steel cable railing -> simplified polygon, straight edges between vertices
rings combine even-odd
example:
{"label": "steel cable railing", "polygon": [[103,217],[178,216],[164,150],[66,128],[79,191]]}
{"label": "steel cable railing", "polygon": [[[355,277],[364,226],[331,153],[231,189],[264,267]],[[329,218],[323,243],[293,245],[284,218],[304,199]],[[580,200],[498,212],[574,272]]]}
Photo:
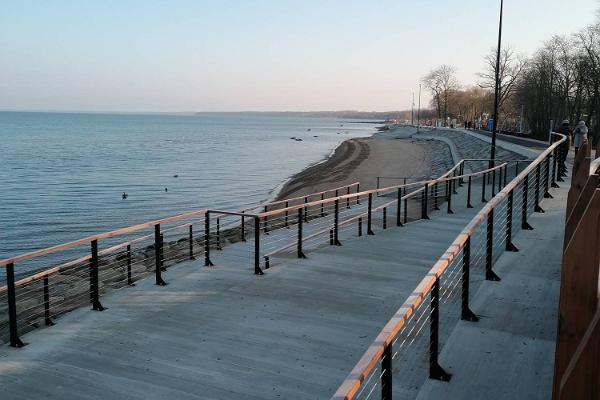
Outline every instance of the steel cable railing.
{"label": "steel cable railing", "polygon": [[[429,211],[438,207],[443,201],[450,203],[454,190],[461,182],[466,183],[462,160],[439,179],[380,189],[360,192],[358,183],[311,195],[270,203],[260,208],[268,211],[255,214],[248,212],[258,208],[236,212],[213,210],[201,210],[105,233],[5,260],[0,261],[0,266],[5,266],[7,274],[7,285],[0,289],[0,315],[9,317],[0,321],[0,336],[8,335],[12,346],[21,345],[18,334],[36,327],[43,315],[48,326],[53,318],[89,302],[94,310],[104,310],[99,297],[108,290],[130,286],[139,280],[154,274],[157,286],[166,284],[162,274],[172,265],[203,256],[205,266],[212,266],[214,257],[231,257],[240,262],[252,263],[255,274],[262,274],[261,257],[265,260],[264,267],[269,269],[269,251],[297,235],[296,252],[299,257],[304,256],[302,233],[305,227],[307,246],[323,243],[337,244],[340,239],[340,226],[345,234],[353,221],[358,222],[358,236],[364,226],[365,234],[372,234],[375,225],[384,229],[393,224],[389,217],[395,216],[397,225],[428,217]],[[14,264],[63,251],[78,250],[84,254],[74,260],[32,275],[15,282]],[[99,241],[138,232],[144,235],[104,249],[99,249]],[[373,194],[392,194],[396,199],[379,201]],[[223,247],[238,244],[238,250],[220,253]],[[469,188],[472,179],[480,174],[469,174]],[[89,246],[89,252],[82,250],[83,246]],[[492,171],[501,170],[501,165]]]}
{"label": "steel cable railing", "polygon": [[[452,378],[439,363],[439,352],[448,339],[458,319],[476,322],[478,318],[469,306],[470,294],[483,280],[500,281],[493,269],[494,262],[503,251],[516,251],[511,239],[518,223],[522,229],[529,229],[528,217],[534,212],[543,212],[539,203],[549,186],[554,186],[564,168],[561,164],[567,151],[565,135],[553,134],[555,141],[505,186],[503,182],[507,174],[504,169],[501,190],[491,198],[465,228],[382,330],[334,394],[332,399],[391,399],[395,385],[400,385],[404,393],[407,387],[415,388],[411,394],[415,396],[423,381],[428,378],[446,381]],[[417,341],[427,345],[416,354],[415,349],[407,351],[397,344]],[[482,176],[483,197],[485,201],[486,178],[494,180],[494,176]],[[424,355],[426,362],[418,361]],[[414,321],[423,321],[422,326]],[[373,371],[387,371],[380,374]],[[418,338],[413,337],[415,331]]]}

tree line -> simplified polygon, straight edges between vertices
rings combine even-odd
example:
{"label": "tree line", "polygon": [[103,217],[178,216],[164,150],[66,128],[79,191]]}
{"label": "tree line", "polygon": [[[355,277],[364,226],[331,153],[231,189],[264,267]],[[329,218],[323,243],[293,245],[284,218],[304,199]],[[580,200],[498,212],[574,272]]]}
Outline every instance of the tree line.
{"label": "tree line", "polygon": [[[501,49],[499,75],[500,86],[498,126],[500,130],[530,133],[533,137],[546,138],[552,122],[555,128],[565,119],[569,119],[572,125],[584,119],[595,139],[599,137],[600,125],[600,17],[596,22],[571,35],[555,35],[529,57],[518,55],[512,47],[506,46]],[[432,115],[446,125],[450,119],[457,119],[459,124],[467,121],[485,124],[487,118],[491,118],[493,111],[497,53],[495,49],[484,57],[484,69],[479,75],[478,85],[462,88],[456,78],[456,68],[447,64],[434,69],[422,78],[422,82],[432,95],[430,106]]]}

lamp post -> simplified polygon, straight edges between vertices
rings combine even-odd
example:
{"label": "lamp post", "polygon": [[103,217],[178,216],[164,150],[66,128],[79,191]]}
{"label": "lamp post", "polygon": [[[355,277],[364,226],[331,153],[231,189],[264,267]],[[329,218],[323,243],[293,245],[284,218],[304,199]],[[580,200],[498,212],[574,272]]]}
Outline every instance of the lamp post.
{"label": "lamp post", "polygon": [[497,130],[498,112],[498,108],[500,85],[499,69],[500,69],[501,44],[502,26],[503,2],[504,0],[500,0],[500,13],[499,24],[498,43],[496,64],[495,77],[495,87],[494,108],[492,140],[491,147],[490,168],[494,167],[496,154],[496,140]]}
{"label": "lamp post", "polygon": [[419,132],[420,128],[420,110],[421,92],[421,84],[419,84],[419,89],[418,104],[417,121],[417,132]]}
{"label": "lamp post", "polygon": [[414,126],[414,92],[412,92],[412,97],[411,114],[411,125]]}
{"label": "lamp post", "polygon": [[496,159],[496,134],[498,127],[498,98],[500,94],[500,49],[502,45],[502,9],[504,5],[504,0],[500,0],[500,23],[498,29],[498,51],[496,54],[496,86],[494,90],[494,119],[492,131],[492,149],[490,159],[490,168],[494,167],[494,162]]}

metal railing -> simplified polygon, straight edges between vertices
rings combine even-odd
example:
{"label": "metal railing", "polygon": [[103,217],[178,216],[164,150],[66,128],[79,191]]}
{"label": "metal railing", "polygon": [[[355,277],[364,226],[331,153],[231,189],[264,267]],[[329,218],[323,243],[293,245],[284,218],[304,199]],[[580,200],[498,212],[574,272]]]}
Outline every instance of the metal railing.
{"label": "metal railing", "polygon": [[332,400],[369,399],[392,399],[394,384],[403,383],[404,395],[408,387],[412,387],[415,392],[427,378],[448,381],[451,377],[443,368],[438,357],[440,351],[459,318],[463,320],[476,322],[478,318],[469,306],[470,294],[481,280],[499,281],[500,277],[493,271],[493,264],[503,251],[517,251],[512,239],[515,228],[532,229],[527,218],[534,212],[543,212],[540,203],[542,197],[550,197],[549,188],[557,186],[556,182],[565,176],[566,169],[562,161],[567,151],[565,135],[553,134],[555,142],[498,192],[487,203],[463,230],[378,335],[333,395]]}
{"label": "metal railing", "polygon": [[[472,193],[477,179],[481,179],[482,197],[484,202],[487,189],[493,194],[505,184],[508,175],[507,164],[469,174],[464,174],[465,161],[461,161],[439,178],[365,191],[361,191],[358,183],[319,193],[279,201],[241,211],[201,210],[92,236],[76,241],[0,261],[6,272],[6,286],[0,289],[0,316],[8,315],[6,319],[0,319],[0,336],[8,333],[10,344],[16,347],[23,345],[18,335],[41,325],[52,325],[56,317],[90,302],[93,310],[102,311],[101,295],[107,291],[131,286],[144,277],[154,275],[156,285],[166,285],[163,274],[169,266],[204,255],[204,266],[212,266],[216,257],[228,257],[236,259],[237,264],[251,266],[254,274],[261,275],[271,266],[271,258],[292,249],[298,257],[305,257],[306,250],[319,245],[341,245],[341,236],[351,230],[354,222],[358,222],[358,236],[362,236],[363,220],[368,235],[374,234],[375,225],[387,230],[389,217],[395,217],[396,225],[400,226],[415,220],[429,218],[429,213],[446,203],[448,213],[452,212],[453,199],[458,187],[467,186],[466,206],[470,208]],[[76,249],[85,254],[68,262],[15,281],[15,265],[49,255]],[[141,232],[145,234],[100,250],[99,244],[113,238]],[[395,199],[376,205],[377,194],[393,195]],[[235,251],[221,252],[225,246],[241,243]],[[252,236],[254,246],[242,245]]]}
{"label": "metal railing", "polygon": [[[248,236],[254,236],[255,246],[244,259],[254,261],[254,273],[262,274],[259,264],[260,234],[261,223],[251,211],[267,210],[279,207],[283,204],[302,204],[311,198],[325,199],[340,192],[349,193],[359,189],[359,182],[312,194],[268,203],[236,212],[212,210],[200,210],[103,233],[3,260],[0,260],[0,267],[4,267],[6,285],[0,288],[0,338],[8,338],[10,344],[15,347],[23,345],[18,335],[42,325],[54,325],[54,318],[90,302],[93,310],[105,310],[100,301],[101,294],[108,290],[132,286],[141,279],[154,274],[156,285],[166,285],[163,274],[169,266],[204,255],[206,265],[211,265],[210,250],[221,250],[228,243],[245,242]],[[50,257],[60,253],[73,259],[16,280],[15,265],[25,265],[28,261]],[[123,242],[114,244],[114,238],[126,238]],[[100,249],[100,243],[108,243],[108,248]],[[266,219],[263,225],[267,229]]]}

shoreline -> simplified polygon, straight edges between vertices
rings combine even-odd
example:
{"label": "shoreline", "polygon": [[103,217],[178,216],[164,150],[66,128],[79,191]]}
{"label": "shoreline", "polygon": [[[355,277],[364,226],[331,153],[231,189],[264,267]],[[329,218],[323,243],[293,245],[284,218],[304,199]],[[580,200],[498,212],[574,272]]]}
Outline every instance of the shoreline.
{"label": "shoreline", "polygon": [[376,188],[377,176],[402,177],[412,177],[435,176],[438,172],[442,173],[453,164],[449,147],[441,142],[420,140],[411,138],[412,131],[404,132],[378,132],[369,137],[348,139],[343,142],[325,159],[304,169],[290,177],[281,187],[275,198],[276,200],[309,194],[359,181],[363,190]]}

